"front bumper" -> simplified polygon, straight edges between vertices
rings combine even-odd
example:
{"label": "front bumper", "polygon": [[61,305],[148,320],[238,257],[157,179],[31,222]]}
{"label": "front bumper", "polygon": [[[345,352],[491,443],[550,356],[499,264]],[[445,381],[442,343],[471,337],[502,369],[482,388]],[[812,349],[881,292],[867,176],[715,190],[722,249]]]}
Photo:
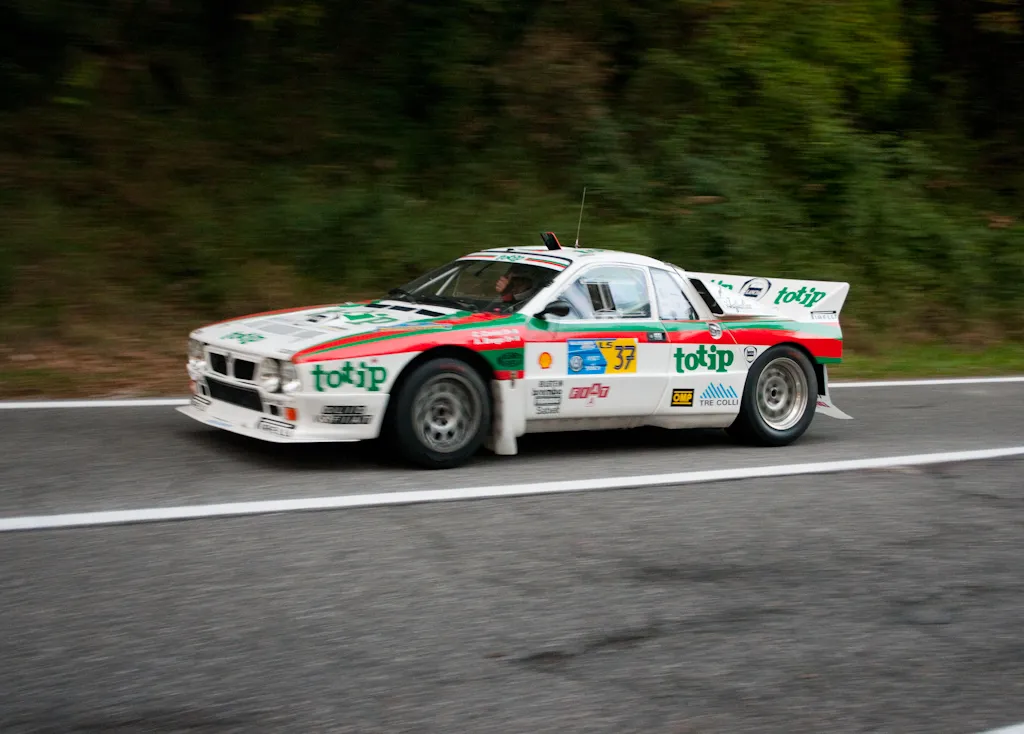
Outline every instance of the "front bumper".
{"label": "front bumper", "polygon": [[176,408],[179,412],[202,423],[248,437],[275,443],[347,442],[372,439],[378,437],[389,395],[346,394],[326,397],[299,395],[286,402],[297,411],[297,419],[293,421],[201,395],[193,395],[189,405]]}

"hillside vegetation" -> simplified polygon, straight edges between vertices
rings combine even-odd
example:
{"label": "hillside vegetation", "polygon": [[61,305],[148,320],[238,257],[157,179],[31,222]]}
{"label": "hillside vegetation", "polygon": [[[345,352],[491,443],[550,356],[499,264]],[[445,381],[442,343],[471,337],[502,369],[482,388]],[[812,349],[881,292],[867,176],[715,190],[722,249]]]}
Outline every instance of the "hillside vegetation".
{"label": "hillside vegetation", "polygon": [[165,354],[179,372],[184,335],[197,323],[246,311],[370,295],[474,247],[538,243],[541,228],[574,240],[581,192],[588,187],[582,244],[644,252],[695,269],[850,281],[854,285],[843,317],[850,345],[864,350],[931,340],[969,349],[1024,337],[1024,228],[1019,221],[1024,181],[1024,0],[641,0],[439,0],[366,2],[223,0],[8,0],[0,9],[0,297],[4,314],[0,336],[11,358],[32,351],[36,361],[0,366],[0,380],[32,369],[43,386],[80,364],[126,355],[140,365]]}

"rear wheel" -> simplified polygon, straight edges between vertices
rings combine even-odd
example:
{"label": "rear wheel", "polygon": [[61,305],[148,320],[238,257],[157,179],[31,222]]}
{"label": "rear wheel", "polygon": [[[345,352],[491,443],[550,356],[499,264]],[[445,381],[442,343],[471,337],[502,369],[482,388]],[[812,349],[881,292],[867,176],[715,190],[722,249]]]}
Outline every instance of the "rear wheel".
{"label": "rear wheel", "polygon": [[751,367],[744,389],[740,413],[728,432],[738,440],[764,446],[782,446],[793,442],[805,432],[813,419],[817,402],[817,380],[811,361],[802,351],[788,345],[780,345],[767,350]]}
{"label": "rear wheel", "polygon": [[487,436],[491,421],[491,405],[485,381],[470,365],[458,359],[442,358],[429,361],[417,367],[401,387],[389,412],[389,431],[401,456],[407,461],[424,468],[435,469],[453,468],[464,463],[477,452]]}

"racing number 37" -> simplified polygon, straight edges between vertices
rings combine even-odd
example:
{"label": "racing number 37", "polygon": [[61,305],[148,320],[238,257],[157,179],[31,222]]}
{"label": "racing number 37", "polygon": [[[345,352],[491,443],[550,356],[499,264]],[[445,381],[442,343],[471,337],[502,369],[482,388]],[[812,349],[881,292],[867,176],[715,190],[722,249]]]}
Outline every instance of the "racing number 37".
{"label": "racing number 37", "polygon": [[598,340],[599,349],[603,352],[608,365],[608,373],[628,373],[636,371],[636,341],[632,339],[616,339],[612,340]]}

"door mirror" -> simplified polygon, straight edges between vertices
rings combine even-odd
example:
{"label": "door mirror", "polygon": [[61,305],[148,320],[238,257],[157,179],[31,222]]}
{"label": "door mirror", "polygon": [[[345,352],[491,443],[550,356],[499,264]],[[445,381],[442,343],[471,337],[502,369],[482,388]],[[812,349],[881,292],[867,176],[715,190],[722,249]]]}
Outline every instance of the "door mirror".
{"label": "door mirror", "polygon": [[569,315],[571,311],[571,307],[567,302],[560,300],[555,300],[550,303],[535,316],[542,319],[549,314],[560,317],[564,317]]}

